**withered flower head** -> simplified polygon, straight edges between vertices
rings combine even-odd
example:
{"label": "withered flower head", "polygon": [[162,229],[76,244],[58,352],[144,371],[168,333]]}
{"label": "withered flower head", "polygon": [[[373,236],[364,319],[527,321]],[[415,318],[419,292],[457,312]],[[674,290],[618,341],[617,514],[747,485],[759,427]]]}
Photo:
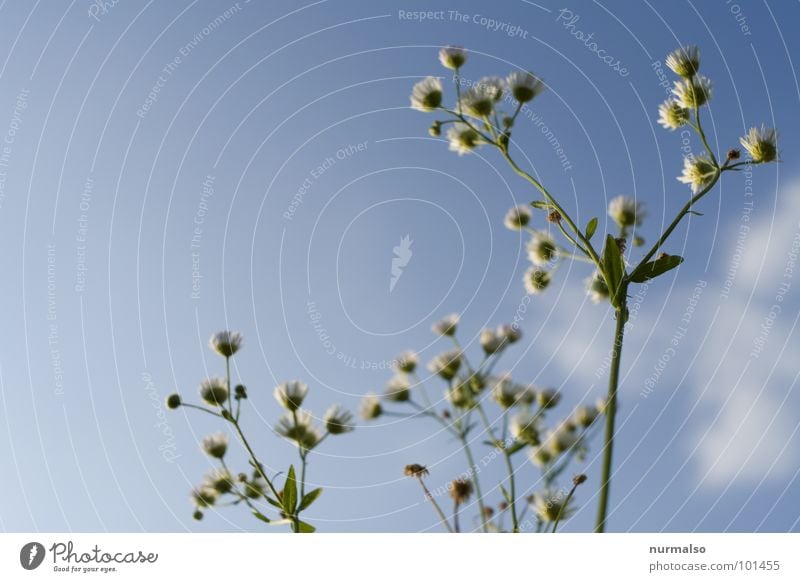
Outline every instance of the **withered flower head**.
{"label": "withered flower head", "polygon": [[404,471],[405,476],[416,477],[421,478],[421,477],[429,475],[429,471],[425,466],[418,464],[414,463],[405,466]]}
{"label": "withered flower head", "polygon": [[460,505],[467,502],[473,491],[473,483],[469,480],[462,477],[451,482],[450,487],[450,495],[456,504]]}

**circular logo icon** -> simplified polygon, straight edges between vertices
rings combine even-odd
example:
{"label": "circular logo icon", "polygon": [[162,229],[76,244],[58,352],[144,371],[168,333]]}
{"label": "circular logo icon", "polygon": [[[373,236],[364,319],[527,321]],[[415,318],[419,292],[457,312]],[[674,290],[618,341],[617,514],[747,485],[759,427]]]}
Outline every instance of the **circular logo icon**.
{"label": "circular logo icon", "polygon": [[22,567],[27,570],[33,570],[40,566],[44,559],[46,554],[44,546],[37,542],[29,542],[23,546],[20,552],[20,562]]}

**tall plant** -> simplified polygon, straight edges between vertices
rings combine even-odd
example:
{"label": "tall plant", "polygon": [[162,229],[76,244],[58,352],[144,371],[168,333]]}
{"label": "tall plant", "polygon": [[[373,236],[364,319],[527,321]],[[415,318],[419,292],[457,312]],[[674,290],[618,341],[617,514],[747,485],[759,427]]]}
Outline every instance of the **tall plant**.
{"label": "tall plant", "polygon": [[[514,71],[505,80],[490,76],[472,84],[464,82],[460,72],[468,59],[464,48],[449,46],[440,50],[439,59],[443,66],[453,71],[455,104],[445,105],[442,81],[436,77],[428,77],[414,85],[411,97],[412,107],[423,112],[436,112],[446,116],[431,125],[430,134],[438,137],[445,128],[451,150],[463,155],[485,146],[494,148],[515,172],[537,190],[541,197],[530,204],[547,213],[547,219],[564,237],[570,250],[559,248],[547,232],[533,232],[529,250],[533,265],[525,274],[525,285],[530,293],[541,293],[549,284],[553,274],[552,261],[560,259],[580,260],[591,264],[595,270],[588,282],[593,299],[607,299],[614,311],[616,323],[610,350],[611,358],[605,414],[604,450],[595,532],[604,532],[607,525],[621,359],[628,312],[628,293],[632,287],[658,277],[682,264],[684,258],[663,252],[667,241],[684,217],[695,212],[695,207],[716,185],[724,173],[738,170],[743,166],[775,162],[778,157],[776,131],[767,127],[753,128],[739,141],[749,157],[741,162],[739,149],[730,149],[721,161],[710,145],[701,123],[701,112],[712,96],[712,82],[700,73],[699,49],[693,46],[678,48],[665,59],[666,64],[679,78],[675,81],[672,96],[659,106],[659,123],[668,130],[689,127],[700,140],[704,153],[685,157],[680,181],[690,186],[691,196],[643,256],[634,260],[630,247],[645,244],[637,232],[644,214],[640,202],[622,197],[613,200],[608,211],[619,228],[619,232],[601,237],[601,244],[595,247],[598,218],[592,218],[581,228],[554,195],[534,176],[518,164],[514,156],[518,148],[511,135],[520,114],[545,88],[545,83],[533,73]],[[527,208],[513,209],[506,222],[525,228],[531,215]]]}

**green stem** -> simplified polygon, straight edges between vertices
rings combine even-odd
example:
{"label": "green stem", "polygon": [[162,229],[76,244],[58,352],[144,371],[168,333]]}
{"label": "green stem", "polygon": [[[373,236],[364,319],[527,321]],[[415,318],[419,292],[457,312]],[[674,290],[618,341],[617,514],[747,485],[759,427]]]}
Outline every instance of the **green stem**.
{"label": "green stem", "polygon": [[513,530],[514,534],[519,532],[519,527],[516,509],[516,498],[515,475],[511,456],[506,449],[506,443],[497,441],[488,418],[481,404],[478,402],[477,409],[488,435],[497,448],[497,446],[502,447],[503,456],[504,456],[509,477],[510,500],[509,504],[511,511]]}
{"label": "green stem", "polygon": [[454,533],[446,517],[441,508],[432,495],[426,486],[421,476],[418,479],[428,500],[430,501],[440,519],[445,527],[449,533]]}
{"label": "green stem", "polygon": [[620,307],[616,312],[616,324],[613,347],[611,357],[611,367],[609,378],[607,401],[605,408],[606,423],[605,428],[604,453],[597,516],[594,532],[601,533],[605,531],[607,517],[610,483],[612,467],[613,445],[615,429],[615,416],[616,412],[620,365],[624,335],[624,331],[627,315],[627,284],[623,283],[619,290],[622,299]]}
{"label": "green stem", "polygon": [[562,514],[567,507],[577,488],[577,484],[573,484],[573,486],[567,496],[562,506],[561,506],[554,522],[553,528],[551,533],[556,533],[558,524],[559,524]]}
{"label": "green stem", "polygon": [[486,522],[486,516],[482,493],[477,472],[477,466],[475,462],[466,436],[462,432],[460,438],[469,466],[470,474],[476,493],[476,497],[480,515],[479,517],[481,528],[484,532],[488,532],[488,528]]}

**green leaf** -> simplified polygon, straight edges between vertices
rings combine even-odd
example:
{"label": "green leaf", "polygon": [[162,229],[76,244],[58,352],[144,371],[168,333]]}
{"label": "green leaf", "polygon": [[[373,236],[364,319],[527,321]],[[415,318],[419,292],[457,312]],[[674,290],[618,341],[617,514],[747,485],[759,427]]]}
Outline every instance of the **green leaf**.
{"label": "green leaf", "polygon": [[280,502],[275,500],[268,496],[265,496],[266,500],[272,505],[277,508],[282,510],[283,506]]}
{"label": "green leaf", "polygon": [[587,240],[591,239],[595,232],[597,228],[598,224],[598,218],[594,216],[587,224],[585,231],[585,235]]}
{"label": "green leaf", "polygon": [[550,208],[550,204],[546,201],[542,200],[537,200],[532,202],[531,201],[531,206],[538,209],[548,210]]}
{"label": "green leaf", "polygon": [[301,533],[313,533],[317,530],[316,529],[315,527],[305,522],[301,521],[299,523],[299,527],[298,532]]}
{"label": "green leaf", "polygon": [[289,515],[294,515],[297,504],[297,487],[294,468],[292,464],[289,469],[285,482],[282,497],[282,501],[284,512]]}
{"label": "green leaf", "polygon": [[624,263],[616,239],[611,235],[607,235],[604,251],[603,262],[605,279],[609,289],[611,302],[613,306],[618,307],[620,303],[619,290],[624,273]]}
{"label": "green leaf", "polygon": [[705,215],[704,214],[693,210],[690,210],[686,213],[701,217]]}
{"label": "green leaf", "polygon": [[298,512],[303,510],[310,506],[320,495],[324,490],[321,488],[316,488],[305,495],[302,500],[298,508]]}
{"label": "green leaf", "polygon": [[255,517],[260,520],[266,523],[271,523],[271,520],[265,516],[257,510],[253,510],[252,512]]}
{"label": "green leaf", "polygon": [[499,485],[499,486],[501,493],[503,497],[507,503],[511,504],[511,496],[502,484]]}
{"label": "green leaf", "polygon": [[678,266],[683,262],[683,258],[676,255],[665,255],[653,261],[646,263],[635,270],[630,277],[632,282],[641,283],[653,279]]}

